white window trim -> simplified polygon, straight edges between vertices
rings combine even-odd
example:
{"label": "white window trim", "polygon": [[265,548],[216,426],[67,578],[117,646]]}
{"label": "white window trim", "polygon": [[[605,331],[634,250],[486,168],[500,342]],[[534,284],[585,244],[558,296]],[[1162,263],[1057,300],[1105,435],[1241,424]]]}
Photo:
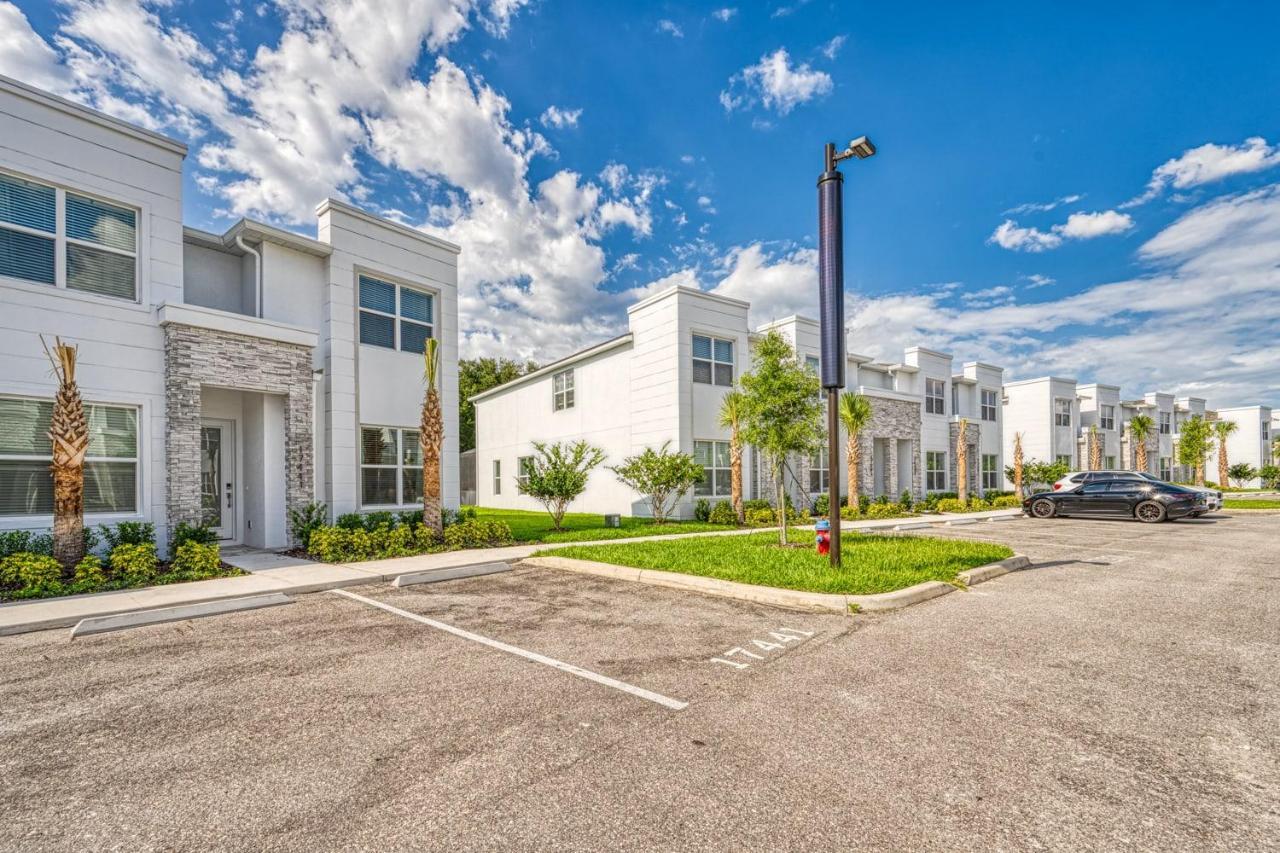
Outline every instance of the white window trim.
{"label": "white window trim", "polygon": [[[706,384],[721,387],[732,387],[738,378],[738,371],[736,365],[738,350],[737,342],[735,339],[697,331],[692,331],[689,336],[691,359],[691,378],[694,384]],[[703,337],[711,340],[711,358],[701,358],[693,355],[692,342],[694,337]],[[692,374],[692,364],[699,361],[708,363],[711,367],[711,380],[707,382],[699,382]],[[722,385],[716,382],[715,365],[728,365],[733,372],[729,385]],[[732,347],[732,359],[727,362],[716,358],[715,351],[715,345],[717,341],[727,343]]]}
{"label": "white window trim", "polygon": [[[1070,427],[1073,419],[1072,404],[1070,398],[1054,398],[1053,411],[1054,427]],[[1066,412],[1061,412],[1059,404],[1065,403]],[[1067,418],[1065,424],[1059,420],[1063,417]]]}
{"label": "white window trim", "polygon": [[[829,459],[828,446],[822,446],[817,453],[809,457],[809,464],[810,482],[808,483],[810,495],[820,495],[828,492],[830,483],[830,473],[828,465]],[[812,487],[812,474],[816,471],[820,473],[818,478],[820,487],[815,491]],[[815,458],[819,464],[814,464]]]}
{"label": "white window trim", "polygon": [[730,442],[722,439],[695,439],[695,459],[696,457],[696,444],[701,443],[707,443],[712,445],[711,454],[711,460],[713,464],[704,466],[705,473],[709,474],[710,491],[705,493],[699,493],[697,483],[694,487],[693,492],[695,498],[713,498],[732,497],[732,486],[724,492],[718,492],[716,487],[717,481],[716,473],[721,471],[732,472],[732,464],[721,467],[715,465],[716,453],[716,444],[725,445],[727,455]]}
{"label": "white window trim", "polygon": [[[54,240],[54,283],[48,284],[22,278],[0,275],[0,283],[10,286],[17,286],[39,293],[54,293],[79,299],[100,300],[107,304],[119,306],[134,306],[150,310],[143,303],[142,256],[139,248],[144,238],[145,209],[138,205],[121,199],[110,198],[78,188],[72,188],[44,178],[0,169],[0,175],[50,188],[55,191],[55,230],[53,234],[14,223],[0,222],[0,228],[41,238]],[[66,225],[66,195],[69,191],[73,195],[132,211],[135,217],[134,230],[134,251],[132,252],[69,237]],[[129,299],[67,287],[67,245],[73,245],[134,258],[134,297]]]}
{"label": "white window trim", "polygon": [[[1101,429],[1115,431],[1115,406],[1111,405],[1102,405],[1099,410],[1099,421]],[[1109,408],[1111,411],[1110,416],[1106,413]]]}
{"label": "white window trim", "polygon": [[491,464],[493,495],[501,495],[501,459],[493,459]]}
{"label": "white window trim", "polygon": [[[984,388],[979,391],[980,419],[984,421],[993,423],[998,421],[1000,400],[997,390]],[[990,407],[992,415],[989,419],[986,416],[986,411],[988,407],[985,402],[986,395],[991,395],[992,403]]]}
{"label": "white window trim", "polygon": [[[357,460],[360,478],[357,485],[360,510],[383,511],[387,510],[400,511],[420,507],[422,502],[403,503],[404,480],[402,471],[420,466],[409,466],[404,463],[404,432],[420,432],[417,426],[405,427],[382,424],[360,423],[357,435],[358,444],[357,451]],[[376,469],[393,469],[397,471],[396,486],[396,496],[399,503],[393,504],[364,504],[363,472],[365,468]],[[365,429],[391,429],[396,435],[396,465],[383,464],[364,463],[362,457],[363,449],[361,432]]]}
{"label": "white window trim", "polygon": [[528,477],[523,472],[525,467],[523,463],[525,460],[529,460],[532,466],[536,459],[535,455],[525,455],[517,457],[516,463],[516,480],[519,492],[526,486]]}
{"label": "white window trim", "polygon": [[[980,460],[982,490],[989,490],[999,489],[1001,477],[998,454],[982,454]],[[992,467],[989,471],[986,466],[988,460],[992,460]],[[988,484],[988,477],[990,477],[990,484]]]}
{"label": "white window trim", "polygon": [[[94,524],[141,520],[146,517],[143,511],[149,498],[143,473],[142,449],[147,438],[143,404],[136,402],[112,402],[97,400],[82,400],[86,409],[91,406],[134,410],[137,421],[135,454],[132,458],[118,457],[85,457],[85,462],[102,462],[133,463],[135,467],[134,487],[135,495],[135,507],[134,511],[84,512],[86,523],[92,518]],[[53,513],[39,514],[16,514],[0,515],[0,530],[21,529],[53,525]],[[0,454],[0,459],[15,461],[29,461],[52,462],[52,455],[12,454]],[[0,393],[0,397],[16,400],[28,400],[40,402],[53,402],[55,398],[18,394]]]}
{"label": "white window trim", "polygon": [[[356,269],[355,274],[355,301],[356,305],[355,336],[360,346],[367,346],[383,351],[403,353],[420,359],[423,354],[401,348],[401,323],[406,322],[419,326],[426,326],[429,331],[429,338],[437,338],[439,304],[440,296],[438,291],[420,285],[406,284],[393,277],[375,271]],[[393,287],[396,311],[392,313],[362,306],[360,302],[360,280],[362,276]],[[393,347],[385,347],[378,344],[367,343],[360,339],[360,325],[359,316],[362,312],[391,319],[393,330]],[[416,319],[403,317],[400,313],[402,289],[415,291],[431,298],[432,312],[432,322],[428,323]]]}
{"label": "white window trim", "polygon": [[[553,411],[562,411],[574,408],[576,403],[576,394],[574,380],[574,368],[568,368],[557,372],[552,375]],[[558,391],[556,388],[556,382],[564,376],[564,384]]]}
{"label": "white window trim", "polygon": [[[946,381],[925,376],[924,389],[925,413],[936,415],[946,415]],[[930,392],[931,384],[935,383],[940,386],[941,390],[937,395]],[[938,401],[940,404],[940,411],[933,411],[932,406],[933,401]]]}
{"label": "white window trim", "polygon": [[[948,455],[946,451],[926,451],[925,458],[925,475],[926,491],[946,491],[948,483]],[[941,478],[941,485],[930,485],[930,474],[938,474]],[[940,458],[941,468],[929,468],[930,460],[934,457]]]}

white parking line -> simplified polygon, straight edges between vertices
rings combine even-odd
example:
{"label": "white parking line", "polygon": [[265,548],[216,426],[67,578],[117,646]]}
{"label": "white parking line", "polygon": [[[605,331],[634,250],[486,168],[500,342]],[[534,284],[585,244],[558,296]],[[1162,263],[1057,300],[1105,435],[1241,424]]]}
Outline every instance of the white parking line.
{"label": "white parking line", "polygon": [[527,659],[630,694],[674,710],[683,710],[689,704],[672,698],[533,652],[529,651],[458,628],[342,589],[335,589],[330,592],[383,610],[469,640]]}

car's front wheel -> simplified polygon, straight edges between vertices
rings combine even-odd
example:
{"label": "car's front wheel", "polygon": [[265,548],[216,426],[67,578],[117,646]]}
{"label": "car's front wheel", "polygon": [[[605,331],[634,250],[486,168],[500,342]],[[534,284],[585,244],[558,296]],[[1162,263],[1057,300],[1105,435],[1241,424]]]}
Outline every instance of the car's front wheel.
{"label": "car's front wheel", "polygon": [[1145,523],[1156,523],[1163,522],[1166,518],[1167,513],[1164,507],[1160,503],[1153,501],[1144,501],[1137,506],[1135,510],[1135,517],[1139,520]]}
{"label": "car's front wheel", "polygon": [[1041,499],[1034,501],[1031,507],[1031,512],[1034,517],[1041,518],[1052,518],[1056,513],[1056,505],[1053,501],[1046,499]]}

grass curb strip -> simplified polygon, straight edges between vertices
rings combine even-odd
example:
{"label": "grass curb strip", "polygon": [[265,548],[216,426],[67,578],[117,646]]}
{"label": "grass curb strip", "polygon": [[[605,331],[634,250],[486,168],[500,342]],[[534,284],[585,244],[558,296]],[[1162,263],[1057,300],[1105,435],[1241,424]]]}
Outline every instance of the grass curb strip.
{"label": "grass curb strip", "polygon": [[[929,581],[896,591],[871,595],[849,595],[809,592],[768,587],[685,574],[627,567],[587,560],[561,557],[530,557],[521,561],[517,566],[559,570],[680,589],[711,595],[794,609],[837,613],[886,611],[910,606],[961,589],[957,585],[936,581]],[[1021,554],[1003,560],[958,573],[957,577],[968,587],[1029,566],[1029,558]]]}

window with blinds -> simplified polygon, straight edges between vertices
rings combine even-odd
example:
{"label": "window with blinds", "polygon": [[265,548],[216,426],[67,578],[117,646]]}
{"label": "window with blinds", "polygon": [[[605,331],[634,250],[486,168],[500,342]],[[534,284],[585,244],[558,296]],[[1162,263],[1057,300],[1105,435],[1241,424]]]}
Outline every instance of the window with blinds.
{"label": "window with blinds", "polygon": [[[53,495],[51,472],[52,450],[47,434],[54,404],[50,400],[0,397],[0,516],[33,516],[52,515]],[[90,438],[84,469],[84,509],[86,514],[136,513],[138,509],[138,412],[136,408],[90,404],[86,406]]]}
{"label": "window with blinds", "polygon": [[[0,276],[133,301],[137,300],[137,214],[135,210],[18,177],[0,174]],[[65,255],[61,271],[56,260],[59,250]]]}
{"label": "window with blinds", "polygon": [[425,350],[425,341],[433,337],[434,319],[434,300],[431,294],[387,282],[369,276],[359,275],[360,340],[362,344],[422,354]]}
{"label": "window with blinds", "polygon": [[418,504],[422,498],[422,459],[419,432],[415,430],[385,427],[361,426],[361,507],[396,507]]}

